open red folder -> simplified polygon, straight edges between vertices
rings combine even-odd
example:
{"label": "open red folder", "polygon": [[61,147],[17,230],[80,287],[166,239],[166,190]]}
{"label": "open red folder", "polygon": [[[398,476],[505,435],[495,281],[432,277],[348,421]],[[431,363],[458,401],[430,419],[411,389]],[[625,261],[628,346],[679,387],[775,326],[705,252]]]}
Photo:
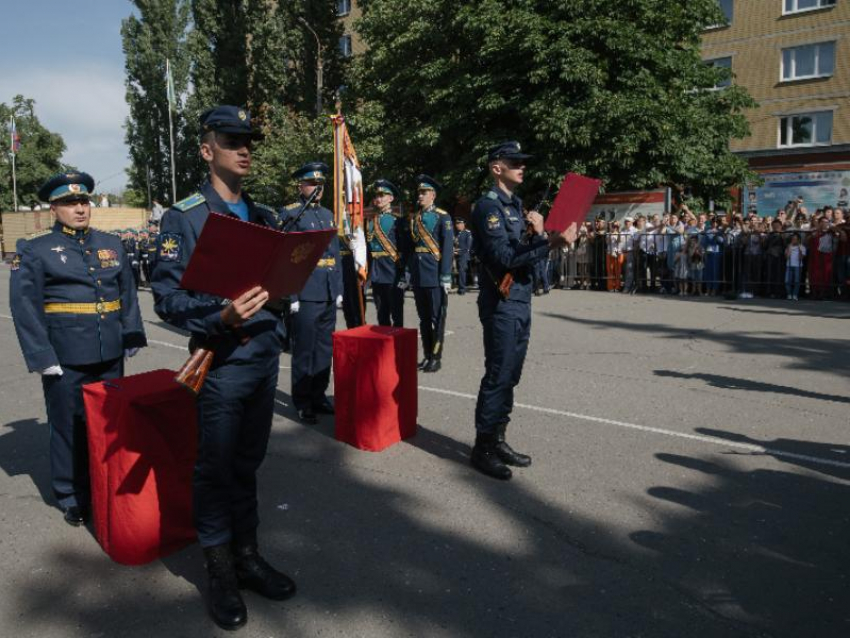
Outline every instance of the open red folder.
{"label": "open red folder", "polygon": [[579,225],[584,222],[598,193],[601,184],[601,180],[586,177],[569,172],[565,177],[545,222],[545,230],[552,232],[563,232],[574,222]]}
{"label": "open red folder", "polygon": [[234,217],[211,213],[205,223],[181,282],[181,288],[214,295],[228,299],[235,299],[255,286],[260,286],[268,292],[271,300],[300,292],[335,234],[337,229],[284,233],[252,223],[242,221]]}

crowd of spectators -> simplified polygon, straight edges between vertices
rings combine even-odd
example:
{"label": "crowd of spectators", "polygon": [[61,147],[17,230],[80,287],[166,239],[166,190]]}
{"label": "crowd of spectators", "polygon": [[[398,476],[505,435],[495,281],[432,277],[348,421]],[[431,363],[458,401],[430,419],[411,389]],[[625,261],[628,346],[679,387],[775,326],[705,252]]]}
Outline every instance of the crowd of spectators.
{"label": "crowd of spectators", "polygon": [[802,297],[817,299],[850,299],[850,240],[847,213],[843,208],[824,207],[810,214],[798,200],[764,219],[753,213],[746,216],[693,212],[685,205],[675,213],[608,221],[601,216],[584,224],[575,243],[551,252],[548,262],[537,273],[537,294],[545,294],[552,288],[596,290],[633,294],[638,293],[710,296],[722,295],[744,299],[758,297],[797,300]]}

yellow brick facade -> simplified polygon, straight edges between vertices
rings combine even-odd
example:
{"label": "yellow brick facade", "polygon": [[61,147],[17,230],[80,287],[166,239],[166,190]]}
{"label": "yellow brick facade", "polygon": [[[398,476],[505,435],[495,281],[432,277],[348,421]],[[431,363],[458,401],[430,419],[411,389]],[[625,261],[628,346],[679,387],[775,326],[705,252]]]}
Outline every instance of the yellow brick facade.
{"label": "yellow brick facade", "polygon": [[362,12],[356,0],[350,0],[350,11],[346,14],[339,16],[343,25],[344,34],[350,36],[352,41],[352,55],[358,55],[364,53],[366,48],[360,37],[354,29],[354,22],[361,17]]}
{"label": "yellow brick facade", "polygon": [[[760,105],[748,113],[752,136],[732,142],[731,149],[736,152],[779,150],[779,121],[781,116],[810,111],[833,110],[832,146],[850,144],[850,23],[850,0],[836,0],[836,4],[830,7],[784,15],[785,0],[735,0],[731,25],[707,31],[703,37],[703,60],[731,57],[735,83],[746,88]],[[781,81],[783,48],[823,42],[835,42],[835,65],[831,77],[806,80]],[[811,151],[825,150],[826,147],[814,146]]]}

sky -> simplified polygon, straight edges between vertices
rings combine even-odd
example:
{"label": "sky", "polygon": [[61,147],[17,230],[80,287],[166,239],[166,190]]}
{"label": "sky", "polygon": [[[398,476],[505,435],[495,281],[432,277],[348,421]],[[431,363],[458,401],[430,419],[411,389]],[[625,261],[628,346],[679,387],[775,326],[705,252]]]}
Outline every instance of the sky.
{"label": "sky", "polygon": [[45,127],[63,137],[67,147],[63,161],[91,174],[98,183],[98,190],[117,193],[127,185],[125,170],[130,164],[124,137],[124,123],[130,112],[125,100],[124,63],[120,33],[121,21],[133,12],[130,0],[77,0],[71,3],[64,0],[1,0],[4,27],[0,43],[0,102],[8,104],[17,93],[36,100],[36,115]]}

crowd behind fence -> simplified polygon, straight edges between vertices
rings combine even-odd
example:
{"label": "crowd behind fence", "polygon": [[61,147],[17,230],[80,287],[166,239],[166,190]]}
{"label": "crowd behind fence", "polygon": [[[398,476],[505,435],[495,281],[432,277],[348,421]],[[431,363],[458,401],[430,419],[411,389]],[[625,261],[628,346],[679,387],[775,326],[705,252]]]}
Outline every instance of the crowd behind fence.
{"label": "crowd behind fence", "polygon": [[824,300],[839,299],[850,300],[850,228],[843,209],[824,208],[809,215],[804,208],[780,210],[775,215],[763,218],[753,215],[747,217],[692,213],[686,208],[680,213],[607,221],[602,218],[587,222],[580,228],[577,241],[551,253],[547,262],[539,267],[536,276],[536,294],[544,294],[553,288],[635,293],[739,297],[743,299],[758,297],[797,300],[804,297]]}

